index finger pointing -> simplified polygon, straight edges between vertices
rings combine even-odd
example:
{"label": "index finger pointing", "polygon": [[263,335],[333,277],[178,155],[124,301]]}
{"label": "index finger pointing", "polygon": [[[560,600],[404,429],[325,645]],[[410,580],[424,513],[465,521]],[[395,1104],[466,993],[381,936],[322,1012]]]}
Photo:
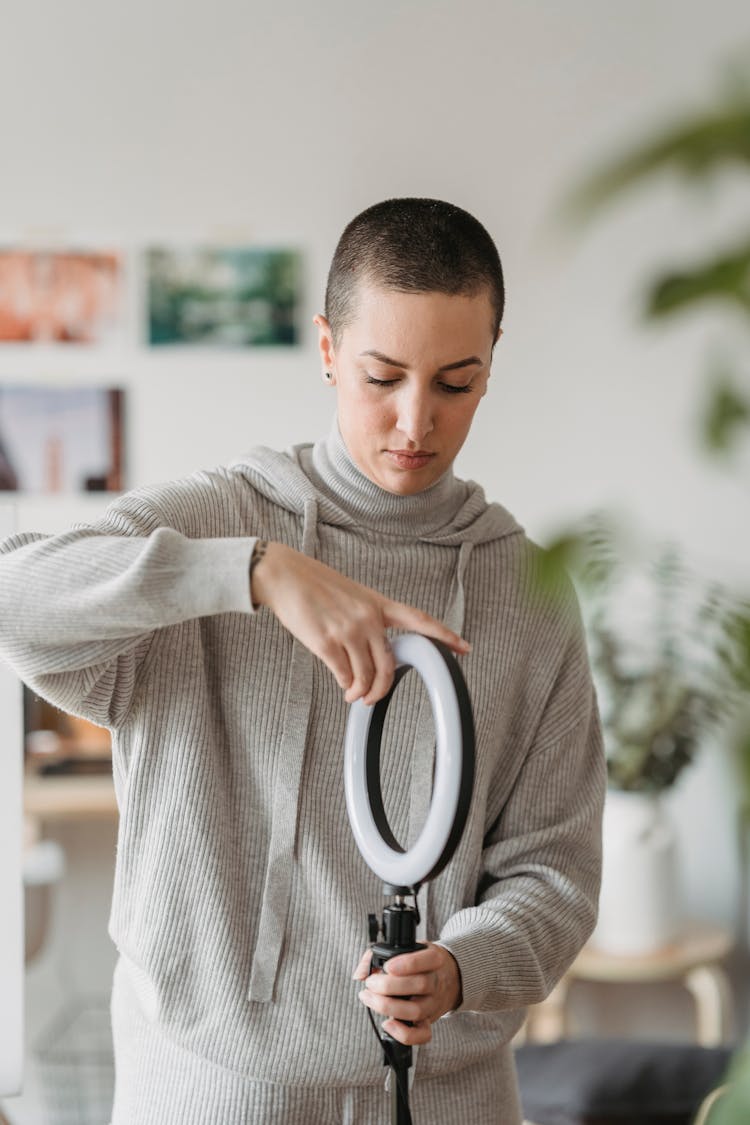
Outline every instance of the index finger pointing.
{"label": "index finger pointing", "polygon": [[388,602],[384,608],[384,621],[388,625],[409,629],[441,641],[454,651],[458,653],[468,653],[471,648],[470,644],[458,634],[425,612],[399,602]]}

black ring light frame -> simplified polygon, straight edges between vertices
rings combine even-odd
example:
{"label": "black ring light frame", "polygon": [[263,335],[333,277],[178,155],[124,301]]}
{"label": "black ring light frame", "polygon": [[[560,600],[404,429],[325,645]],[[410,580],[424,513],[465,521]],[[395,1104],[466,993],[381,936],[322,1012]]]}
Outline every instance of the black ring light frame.
{"label": "black ring light frame", "polygon": [[[432,867],[411,887],[393,889],[390,893],[408,894],[418,890],[423,883],[436,877],[448,863],[459,843],[467,820],[472,798],[474,775],[474,729],[472,709],[467,687],[459,666],[449,649],[439,641],[431,640],[445,661],[456,698],[461,728],[462,766],[456,807],[451,828],[442,851]],[[374,705],[368,731],[366,747],[366,775],[367,793],[373,820],[385,843],[395,851],[404,854],[405,850],[395,838],[386,815],[380,781],[380,761],[382,737],[388,708],[398,685],[412,665],[401,665],[396,671],[393,684],[387,695]]]}

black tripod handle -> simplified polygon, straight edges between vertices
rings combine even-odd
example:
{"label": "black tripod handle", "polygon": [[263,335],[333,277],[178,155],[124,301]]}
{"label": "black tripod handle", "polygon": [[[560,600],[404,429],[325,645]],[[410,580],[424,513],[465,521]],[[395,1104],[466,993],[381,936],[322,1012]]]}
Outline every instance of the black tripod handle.
{"label": "black tripod handle", "polygon": [[[416,941],[416,929],[418,918],[415,908],[403,903],[385,907],[383,914],[383,929],[384,941],[372,944],[371,970],[383,969],[390,959],[399,955],[419,951],[427,948],[427,944]],[[413,1026],[412,1021],[399,1021],[408,1026]],[[410,995],[396,998],[411,999]]]}
{"label": "black tripod handle", "polygon": [[[417,888],[395,888],[388,885],[384,888],[388,894],[397,890],[399,901],[384,908],[382,922],[383,941],[376,941],[380,928],[375,914],[368,917],[371,942],[371,971],[386,971],[387,962],[393,957],[427,948],[426,944],[416,941],[416,933],[419,917],[416,901]],[[408,1072],[412,1065],[413,1057],[411,1045],[404,1044],[386,1032],[378,1029],[371,1012],[367,1012],[380,1041],[384,1052],[383,1065],[391,1067],[391,1115],[392,1125],[413,1125],[409,1108],[409,1093]],[[406,905],[400,892],[406,892],[414,895],[414,906]],[[406,1026],[413,1026],[412,1021],[397,1021]],[[410,999],[409,995],[398,998]]]}

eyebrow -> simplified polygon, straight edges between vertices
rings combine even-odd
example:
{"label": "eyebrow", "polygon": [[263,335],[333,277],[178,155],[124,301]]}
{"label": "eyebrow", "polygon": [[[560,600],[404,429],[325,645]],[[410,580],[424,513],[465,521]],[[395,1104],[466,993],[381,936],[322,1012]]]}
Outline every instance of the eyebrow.
{"label": "eyebrow", "polygon": [[[442,372],[454,370],[473,365],[482,365],[482,360],[476,356],[471,356],[464,359],[448,364],[442,366],[438,368],[438,372]],[[366,350],[359,354],[362,356],[371,356],[383,363],[401,369],[405,369],[407,365],[399,361],[390,358],[377,350]]]}

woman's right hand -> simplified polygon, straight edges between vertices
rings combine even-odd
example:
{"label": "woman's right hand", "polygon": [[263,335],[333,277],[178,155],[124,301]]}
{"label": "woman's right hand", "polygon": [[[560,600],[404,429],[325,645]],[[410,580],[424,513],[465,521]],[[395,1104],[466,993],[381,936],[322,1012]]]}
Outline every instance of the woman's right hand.
{"label": "woman's right hand", "polygon": [[387,694],[393,682],[395,662],[385,631],[390,626],[430,636],[443,642],[456,653],[466,654],[471,646],[460,636],[429,615],[406,604],[390,600],[377,592],[346,577],[334,569],[281,543],[269,542],[265,553],[253,570],[251,596],[254,605],[266,605],[286,628],[331,670],[349,703],[361,698],[370,706]]}

